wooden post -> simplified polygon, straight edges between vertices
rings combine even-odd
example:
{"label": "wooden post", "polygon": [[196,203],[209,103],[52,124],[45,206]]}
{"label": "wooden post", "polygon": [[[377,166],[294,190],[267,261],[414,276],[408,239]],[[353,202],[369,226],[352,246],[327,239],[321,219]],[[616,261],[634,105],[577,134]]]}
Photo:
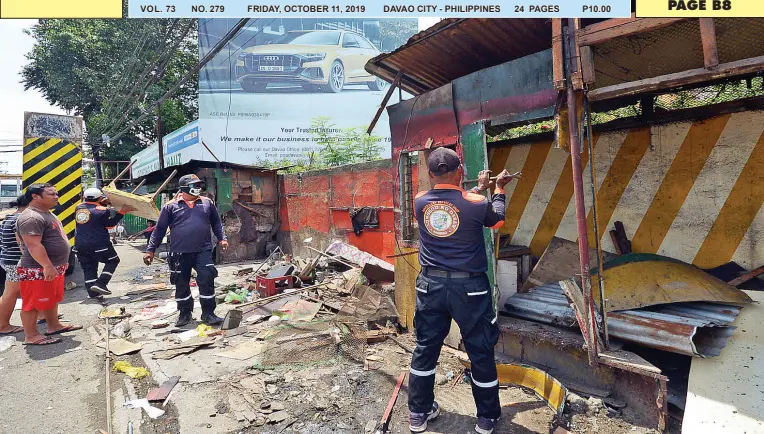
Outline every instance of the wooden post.
{"label": "wooden post", "polygon": [[554,88],[559,91],[565,89],[566,79],[565,81],[564,52],[563,46],[564,40],[562,19],[552,19],[552,43],[553,77]]}
{"label": "wooden post", "polygon": [[146,178],[144,178],[131,192],[131,194],[135,194],[139,188],[145,184],[146,180]]}
{"label": "wooden post", "polygon": [[591,46],[583,46],[580,47],[582,78],[584,84],[593,84],[596,80],[596,75],[595,70],[593,50]]}
{"label": "wooden post", "polygon": [[719,63],[717,41],[715,30],[714,18],[700,18],[700,31],[704,56],[704,64],[706,69],[714,69],[718,67]]}
{"label": "wooden post", "polygon": [[402,71],[399,71],[389,89],[382,101],[380,106],[367,130],[367,134],[371,134],[388,102],[391,97],[394,90],[400,83],[402,76]]}
{"label": "wooden post", "polygon": [[132,166],[134,162],[135,161],[131,161],[123,171],[121,172],[111,181],[110,186],[116,188],[116,182],[120,179],[129,171]]}
{"label": "wooden post", "polygon": [[156,191],[152,196],[152,200],[153,202],[156,198],[177,173],[177,170],[173,170],[171,174],[164,182]]}

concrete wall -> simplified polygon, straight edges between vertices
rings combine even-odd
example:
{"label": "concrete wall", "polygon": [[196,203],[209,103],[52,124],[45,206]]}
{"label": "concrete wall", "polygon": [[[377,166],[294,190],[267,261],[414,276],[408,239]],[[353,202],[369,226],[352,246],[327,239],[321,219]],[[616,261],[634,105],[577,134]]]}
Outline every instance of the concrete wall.
{"label": "concrete wall", "polygon": [[[394,175],[390,159],[375,162],[343,166],[332,169],[308,172],[297,175],[288,175],[281,177],[281,226],[280,241],[285,250],[290,248],[294,254],[313,257],[315,254],[304,247],[303,240],[312,237],[312,247],[323,250],[336,238],[393,264],[393,260],[385,257],[395,253],[393,201]],[[376,229],[364,229],[360,236],[354,235],[349,213],[350,209],[364,206],[379,207],[379,215],[380,227]]]}
{"label": "concrete wall", "polygon": [[[641,128],[595,136],[594,162],[596,174],[598,218],[603,250],[615,252],[608,232],[616,221],[622,221],[634,251],[660,254],[708,268],[734,261],[749,270],[764,264],[764,243],[759,242],[764,234],[764,112],[744,112],[700,121]],[[512,235],[512,244],[529,245],[536,256],[541,254],[554,235],[572,241],[577,240],[570,156],[561,150],[553,148],[550,141],[491,150],[490,164],[495,173],[506,167],[512,172],[523,171],[523,178],[507,187],[508,205],[507,218],[501,233]],[[590,238],[593,244],[592,196],[587,153],[584,153],[584,175]]]}

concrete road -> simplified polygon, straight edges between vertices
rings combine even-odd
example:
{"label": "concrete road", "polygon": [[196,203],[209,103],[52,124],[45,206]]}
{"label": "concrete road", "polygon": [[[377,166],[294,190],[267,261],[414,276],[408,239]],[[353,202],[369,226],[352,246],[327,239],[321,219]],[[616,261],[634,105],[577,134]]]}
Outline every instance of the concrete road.
{"label": "concrete road", "polygon": [[[13,335],[18,341],[10,349],[0,353],[0,433],[84,433],[106,428],[105,393],[105,366],[102,350],[93,344],[87,331],[83,330],[62,335],[63,342],[55,345],[36,347],[22,346],[24,333]],[[77,324],[89,327],[98,321],[97,316],[102,306],[87,299],[83,284],[82,271],[78,268],[70,279],[78,284],[78,288],[66,292],[65,298],[59,309],[65,323]],[[12,324],[20,325],[19,310],[12,316]],[[115,277],[120,278],[121,267]],[[39,330],[46,330],[43,324]]]}

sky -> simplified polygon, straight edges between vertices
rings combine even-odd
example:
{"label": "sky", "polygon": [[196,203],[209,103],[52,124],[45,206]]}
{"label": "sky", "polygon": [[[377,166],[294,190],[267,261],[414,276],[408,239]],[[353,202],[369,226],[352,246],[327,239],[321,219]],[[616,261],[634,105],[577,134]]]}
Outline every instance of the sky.
{"label": "sky", "polygon": [[37,20],[0,20],[0,41],[6,41],[0,45],[0,57],[3,61],[0,70],[0,172],[6,171],[13,174],[20,174],[22,170],[22,159],[21,152],[2,152],[21,148],[23,133],[23,113],[27,111],[60,114],[65,113],[61,109],[50,105],[38,92],[33,90],[25,91],[19,74],[22,68],[27,62],[25,55],[33,46],[33,38],[24,34],[22,30],[34,24]]}
{"label": "sky", "polygon": [[[20,149],[23,135],[23,115],[25,111],[59,114],[65,114],[63,110],[48,103],[37,90],[24,91],[19,73],[27,61],[25,54],[31,50],[34,44],[33,38],[23,33],[23,29],[30,28],[37,20],[0,20],[0,41],[13,41],[13,43],[6,43],[0,44],[0,57],[3,61],[0,70],[0,172],[20,174],[22,170],[22,157]],[[419,18],[419,31],[423,30],[435,24],[440,18]],[[5,152],[18,149],[18,152]]]}

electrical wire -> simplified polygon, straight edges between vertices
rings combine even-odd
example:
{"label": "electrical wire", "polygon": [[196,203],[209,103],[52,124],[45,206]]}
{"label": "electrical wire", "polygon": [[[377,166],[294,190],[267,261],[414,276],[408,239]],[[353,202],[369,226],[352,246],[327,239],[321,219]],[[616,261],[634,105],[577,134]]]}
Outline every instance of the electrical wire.
{"label": "electrical wire", "polygon": [[197,66],[190,70],[169,90],[150,107],[144,111],[144,113],[115,135],[111,140],[116,140],[130,130],[144,119],[165,101],[178,91],[183,84],[196,74],[222,50],[227,42],[233,38],[246,24],[249,20],[245,18],[239,21],[209,53],[199,62]]}
{"label": "electrical wire", "polygon": [[136,89],[140,89],[135,95],[132,103],[127,110],[122,110],[125,104],[114,114],[123,113],[121,117],[115,122],[111,122],[109,126],[104,129],[103,134],[109,135],[122,126],[129,115],[139,103],[142,97],[145,98],[145,93],[152,84],[163,78],[167,66],[170,60],[182,42],[187,36],[195,20],[189,20],[188,25],[184,28],[174,44],[159,55],[152,65],[148,69],[142,80],[152,71],[156,71],[153,77],[150,77],[143,86],[135,86],[125,98],[125,102],[131,98]]}
{"label": "electrical wire", "polygon": [[[163,36],[162,43],[164,47],[156,57],[144,70],[134,82],[136,83],[145,80],[149,73],[157,68],[163,57],[171,55],[172,49],[167,49],[166,42],[171,35],[180,20],[178,19],[174,19],[171,24],[169,30]],[[115,115],[122,112],[127,102],[132,96],[133,92],[139,87],[135,85],[127,94],[123,96],[118,104],[111,104],[108,109],[105,116],[107,119],[111,119]],[[123,89],[123,94],[128,89]],[[113,128],[112,124],[107,128]],[[119,108],[115,109],[116,108],[119,104]]]}

